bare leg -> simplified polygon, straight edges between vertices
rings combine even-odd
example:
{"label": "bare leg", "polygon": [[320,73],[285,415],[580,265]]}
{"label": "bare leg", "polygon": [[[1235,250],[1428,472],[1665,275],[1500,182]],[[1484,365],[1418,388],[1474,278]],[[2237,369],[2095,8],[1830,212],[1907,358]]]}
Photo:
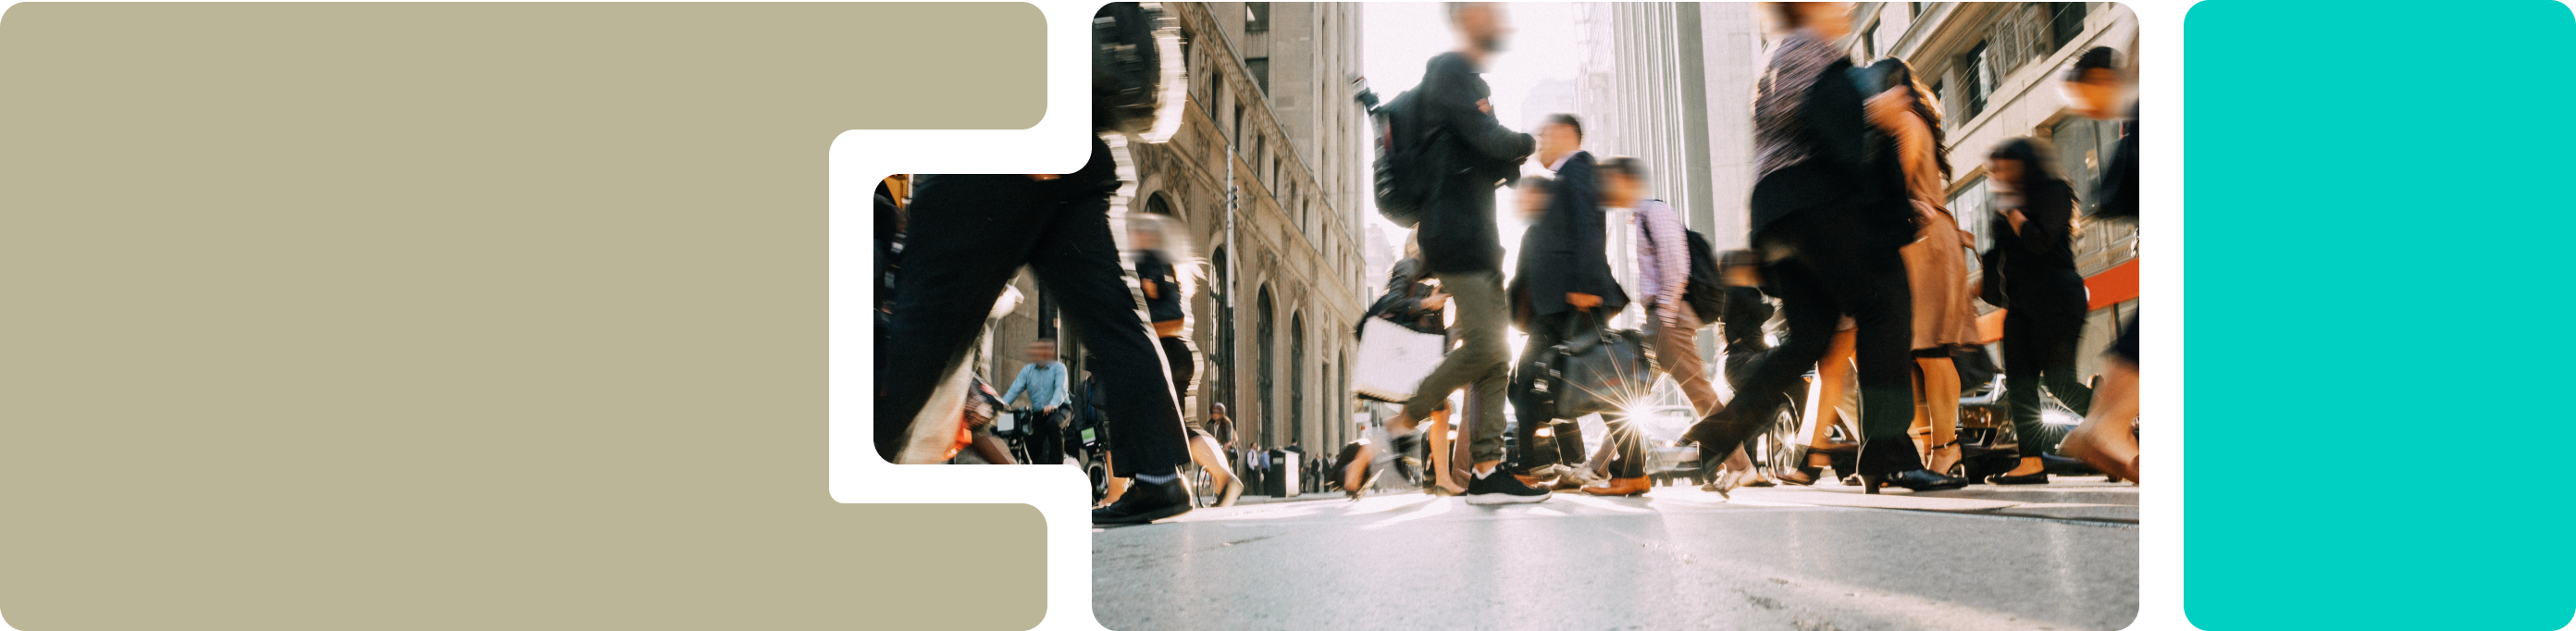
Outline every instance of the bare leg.
{"label": "bare leg", "polygon": [[[1817,368],[1817,386],[1811,391],[1814,395],[1807,406],[1807,412],[1814,421],[1815,432],[1808,438],[1810,447],[1821,449],[1833,447],[1830,429],[1842,421],[1838,406],[1847,397],[1856,349],[1856,329],[1841,330],[1835,334]],[[1810,466],[1828,466],[1830,460],[1822,454],[1810,453]]]}
{"label": "bare leg", "polygon": [[1363,492],[1362,485],[1366,482],[1367,474],[1370,469],[1379,446],[1374,444],[1363,444],[1356,453],[1353,460],[1346,464],[1341,487],[1345,492],[1355,499]]}
{"label": "bare leg", "polygon": [[1231,470],[1223,448],[1212,437],[1201,435],[1193,435],[1189,441],[1191,457],[1201,468],[1209,472],[1211,484],[1220,489],[1228,485],[1232,480]]}
{"label": "bare leg", "polygon": [[976,430],[973,435],[971,446],[977,454],[991,464],[1018,464],[1011,456],[1007,447],[987,430]]}
{"label": "bare leg", "polygon": [[1464,486],[1451,476],[1451,448],[1449,414],[1448,410],[1435,410],[1431,415],[1430,424],[1427,430],[1430,461],[1428,468],[1434,473],[1434,483],[1437,487],[1454,495],[1464,494]]}
{"label": "bare leg", "polygon": [[2087,418],[2071,434],[2061,448],[2067,455],[2079,458],[2108,474],[2133,481],[2137,480],[2136,462],[2140,451],[2132,430],[2140,407],[2137,366],[2115,357],[2108,360],[2109,367],[2096,394]]}
{"label": "bare leg", "polygon": [[1937,473],[1945,474],[1963,457],[1957,442],[1958,408],[1961,386],[1953,361],[1949,357],[1916,358],[1922,374],[1918,393],[1919,409],[1924,412],[1920,417],[1930,425],[1930,444],[1933,448],[1927,450],[1927,468]]}

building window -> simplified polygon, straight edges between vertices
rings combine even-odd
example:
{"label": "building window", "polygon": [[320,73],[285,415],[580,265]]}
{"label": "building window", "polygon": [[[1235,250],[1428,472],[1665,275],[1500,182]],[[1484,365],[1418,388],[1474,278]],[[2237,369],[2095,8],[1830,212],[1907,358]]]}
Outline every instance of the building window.
{"label": "building window", "polygon": [[1297,444],[1305,436],[1306,416],[1305,364],[1307,355],[1302,314],[1292,314],[1290,329],[1290,361],[1289,365],[1290,395],[1288,410],[1290,422],[1289,444]]}
{"label": "building window", "polygon": [[1258,87],[1266,96],[1269,76],[1269,59],[1265,57],[1251,58],[1245,60],[1247,70]]}
{"label": "building window", "polygon": [[1275,439],[1274,427],[1275,361],[1276,356],[1273,301],[1269,288],[1263,287],[1257,297],[1256,329],[1258,392],[1262,406],[1260,420],[1260,436],[1265,440]]}
{"label": "building window", "polygon": [[1270,30],[1271,2],[1246,2],[1246,10],[1245,33],[1263,33]]}
{"label": "building window", "polygon": [[1916,19],[1921,17],[1925,12],[1927,3],[1919,2],[1908,2],[1909,12],[1909,19]]}
{"label": "building window", "polygon": [[1145,209],[1147,213],[1166,216],[1176,216],[1165,195],[1158,192],[1149,198]]}
{"label": "building window", "polygon": [[2084,20],[2086,16],[2086,3],[2078,2],[2054,2],[2045,4],[2050,14],[2051,51],[2062,48],[2075,41],[2084,31]]}
{"label": "building window", "polygon": [[1860,49],[1863,57],[1859,64],[1865,66],[1879,56],[1879,50],[1875,35],[1880,23],[1872,21],[1869,25],[1859,31],[1861,38],[1861,45]]}
{"label": "building window", "polygon": [[[1988,181],[1981,175],[1972,181],[1959,187],[1958,192],[1949,197],[1948,209],[1963,225],[1959,227],[1976,234],[1976,249],[1982,252],[1993,245],[1993,236],[1990,232],[1990,214],[1987,209]],[[1972,258],[1968,264],[1973,267],[1978,265],[1978,261]]]}
{"label": "building window", "polygon": [[1988,43],[1980,42],[1961,57],[1958,76],[1960,91],[1961,112],[1958,117],[1962,122],[1972,120],[1984,111],[1988,97],[1995,86],[1996,78]]}

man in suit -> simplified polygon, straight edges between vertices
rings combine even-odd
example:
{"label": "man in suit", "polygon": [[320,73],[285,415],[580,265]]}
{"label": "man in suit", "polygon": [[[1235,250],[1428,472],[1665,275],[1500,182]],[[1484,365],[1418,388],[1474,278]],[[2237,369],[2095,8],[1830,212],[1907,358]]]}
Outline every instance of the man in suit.
{"label": "man in suit", "polygon": [[[1519,447],[1509,469],[1527,485],[1554,481],[1578,488],[1584,480],[1578,464],[1584,460],[1584,446],[1577,424],[1555,416],[1537,397],[1538,372],[1532,362],[1561,341],[1568,327],[1587,321],[1601,323],[1624,308],[1629,299],[1614,278],[1606,251],[1605,221],[1594,157],[1580,148],[1583,136],[1579,120],[1568,114],[1551,115],[1538,129],[1538,159],[1556,174],[1547,209],[1523,235],[1513,284],[1515,301],[1526,306],[1526,344],[1512,384],[1516,416],[1515,439]],[[1551,426],[1553,449],[1534,448],[1537,429]]]}

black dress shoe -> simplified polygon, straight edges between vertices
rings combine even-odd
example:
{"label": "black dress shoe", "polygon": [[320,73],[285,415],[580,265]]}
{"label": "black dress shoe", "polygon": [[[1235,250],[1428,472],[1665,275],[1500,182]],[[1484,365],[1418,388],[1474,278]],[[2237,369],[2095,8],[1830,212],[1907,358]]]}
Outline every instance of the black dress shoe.
{"label": "black dress shoe", "polygon": [[2040,472],[2027,475],[2016,476],[2007,474],[1995,474],[1986,478],[1985,483],[1996,485],[2037,485],[2049,483],[2049,474],[2044,470]]}
{"label": "black dress shoe", "polygon": [[1865,494],[1879,494],[1881,486],[1894,486],[1920,492],[1925,491],[1948,490],[1962,488],[1970,482],[1964,478],[1945,475],[1918,468],[1885,475],[1873,476],[1865,475],[1861,476]]}
{"label": "black dress shoe", "polygon": [[1159,484],[1132,478],[1129,487],[1116,503],[1092,510],[1092,524],[1099,525],[1143,524],[1185,513],[1191,510],[1190,497],[1177,479]]}

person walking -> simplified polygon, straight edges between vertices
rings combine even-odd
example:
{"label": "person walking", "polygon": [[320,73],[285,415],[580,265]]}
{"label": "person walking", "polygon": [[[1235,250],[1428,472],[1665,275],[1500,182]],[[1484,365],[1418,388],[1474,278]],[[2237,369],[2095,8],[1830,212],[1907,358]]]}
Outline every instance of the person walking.
{"label": "person walking", "polygon": [[[1560,477],[1576,483],[1567,487],[1579,487],[1585,453],[1579,425],[1555,414],[1537,386],[1541,370],[1534,363],[1564,340],[1571,327],[1601,327],[1630,300],[1615,280],[1608,260],[1602,200],[1594,156],[1581,149],[1582,131],[1579,120],[1569,114],[1554,114],[1537,129],[1537,158],[1555,174],[1545,212],[1524,232],[1511,291],[1515,304],[1527,306],[1526,341],[1511,385],[1515,415],[1515,448],[1508,470],[1525,485],[1545,485]],[[1550,449],[1537,448],[1536,432],[1551,426]],[[1622,415],[1603,413],[1605,421]]]}
{"label": "person walking", "polygon": [[[1170,219],[1150,214],[1130,214],[1127,218],[1130,246],[1137,252],[1133,261],[1148,313],[1167,364],[1172,395],[1185,411],[1191,407],[1198,385],[1199,353],[1190,339],[1191,315],[1187,307],[1199,279],[1200,262],[1192,255],[1186,238]],[[1199,422],[1184,413],[1183,420],[1188,432],[1188,447],[1192,461],[1208,473],[1217,490],[1216,507],[1233,506],[1244,490],[1241,481],[1232,474],[1222,443]]]}
{"label": "person walking", "polygon": [[[1416,331],[1439,331],[1444,335],[1450,333],[1443,323],[1448,298],[1423,273],[1419,244],[1415,236],[1409,234],[1404,246],[1404,257],[1392,264],[1384,295],[1414,306],[1403,324]],[[1449,408],[1445,398],[1429,413],[1427,428],[1419,433],[1427,435],[1427,467],[1431,472],[1430,479],[1425,481],[1425,492],[1437,495],[1463,495],[1466,488],[1457,481],[1464,474],[1454,469],[1456,456],[1450,436]],[[1413,434],[1398,434],[1388,431],[1391,418],[1369,427],[1357,443],[1362,460],[1372,462],[1390,452],[1398,457],[1412,450]],[[1344,488],[1359,487],[1358,471],[1344,470]],[[1522,184],[1525,190],[1532,180],[1523,179]],[[1385,314],[1374,314],[1369,317],[1392,317]]]}
{"label": "person walking", "polygon": [[[1752,241],[1769,259],[1766,275],[1790,327],[1786,342],[1754,366],[1747,392],[1778,392],[1816,363],[1844,314],[1857,321],[1856,358],[1862,400],[1862,445],[1857,468],[1868,494],[1887,484],[1919,491],[1959,488],[1968,481],[1925,470],[1906,431],[1911,418],[1911,299],[1899,248],[1914,239],[1916,214],[1906,200],[1901,176],[1892,161],[1875,159],[1861,93],[1848,74],[1852,62],[1832,43],[1849,31],[1849,3],[1766,3],[1778,26],[1787,31],[1757,81],[1754,104],[1757,177],[1750,201]],[[1730,405],[1695,424],[1687,436],[1699,444],[1704,462],[1725,457],[1768,422],[1777,403],[1760,396],[1749,405]]]}
{"label": "person walking", "polygon": [[1464,416],[1472,443],[1473,472],[1467,486],[1469,502],[1482,504],[1544,501],[1548,495],[1507,475],[1491,475],[1503,462],[1501,405],[1508,373],[1505,299],[1500,274],[1501,249],[1494,216],[1494,188],[1517,177],[1518,167],[1535,147],[1531,136],[1504,129],[1492,114],[1489,86],[1478,76],[1486,61],[1501,50],[1510,31],[1503,9],[1495,3],[1450,3],[1447,14],[1459,41],[1458,49],[1430,59],[1419,90],[1425,117],[1444,132],[1431,157],[1444,165],[1417,227],[1425,268],[1450,298],[1458,344],[1424,380],[1391,425],[1395,431],[1410,432],[1454,391],[1468,388]]}
{"label": "person walking", "polygon": [[[2139,112],[2137,103],[2131,99],[2123,115],[2119,105],[2130,87],[2128,75],[2115,63],[2115,50],[2098,46],[2083,53],[2063,78],[2077,113],[2100,120],[2122,120],[2121,137],[2096,189],[2097,208],[2093,214],[2098,219],[2138,222],[2140,178],[2138,152]],[[2139,360],[2138,316],[2132,312],[2106,355],[2108,367],[2084,422],[2067,436],[2059,451],[2084,460],[2097,469],[2123,479],[2136,481],[2139,447],[2133,427],[2139,410],[2138,372]]]}
{"label": "person walking", "polygon": [[1866,107],[1873,123],[1894,135],[1909,198],[1919,218],[1918,240],[1899,249],[1906,266],[1912,300],[1912,345],[1918,381],[1915,426],[1927,426],[1929,441],[1924,448],[1927,469],[1947,474],[1963,455],[1957,439],[1959,400],[1962,388],[1952,357],[1957,350],[1981,346],[1976,323],[1977,311],[1967,274],[1967,258],[1975,239],[1945,207],[1947,183],[1952,171],[1938,101],[1905,61],[1887,57],[1869,68],[1886,90],[1870,99]]}
{"label": "person walking", "polygon": [[2072,409],[2089,409],[2089,393],[2076,374],[2076,361],[2088,299],[2083,277],[2078,271],[2073,252],[2075,198],[2071,186],[2058,170],[2055,152],[2046,140],[2024,137],[2005,140],[1988,155],[1989,180],[1996,194],[1996,212],[1991,220],[2002,285],[2000,296],[2006,301],[2003,344],[2007,407],[2017,433],[2020,462],[2015,469],[1987,477],[1986,482],[1999,485],[2047,484],[2049,478],[2042,456],[2047,449],[2042,418],[2042,387]]}
{"label": "person walking", "polygon": [[[1622,227],[1636,234],[1635,266],[1639,297],[1643,301],[1646,333],[1652,338],[1656,364],[1676,382],[1698,416],[1704,417],[1724,407],[1710,380],[1697,348],[1698,316],[1682,298],[1689,282],[1690,253],[1686,229],[1676,212],[1664,201],[1646,198],[1647,166],[1634,157],[1615,157],[1601,163],[1599,171],[1606,206],[1632,209],[1631,225]],[[1643,438],[1635,428],[1614,423],[1606,440],[1615,446],[1606,482],[1581,489],[1594,495],[1633,495],[1645,493],[1653,485],[1647,476]],[[1741,474],[1728,474],[1712,488],[1724,494],[1741,482]]]}

